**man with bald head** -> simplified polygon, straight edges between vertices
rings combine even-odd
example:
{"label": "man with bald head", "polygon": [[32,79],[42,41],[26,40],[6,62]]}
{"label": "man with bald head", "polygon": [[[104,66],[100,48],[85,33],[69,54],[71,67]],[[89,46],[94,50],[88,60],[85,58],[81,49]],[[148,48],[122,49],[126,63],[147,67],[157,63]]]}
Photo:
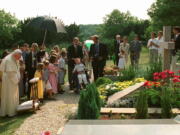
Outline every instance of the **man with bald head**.
{"label": "man with bald head", "polygon": [[20,59],[22,54],[21,50],[17,49],[10,54],[4,58],[0,66],[0,70],[3,74],[2,79],[2,83],[1,98],[0,112],[0,116],[7,116],[11,117],[15,115],[16,115],[16,109],[19,104],[19,84],[20,78],[19,61]]}

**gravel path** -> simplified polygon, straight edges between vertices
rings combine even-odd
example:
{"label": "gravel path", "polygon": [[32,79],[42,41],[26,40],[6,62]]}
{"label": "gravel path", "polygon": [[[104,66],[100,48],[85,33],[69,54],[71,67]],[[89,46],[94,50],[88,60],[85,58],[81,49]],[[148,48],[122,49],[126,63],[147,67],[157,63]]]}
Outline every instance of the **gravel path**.
{"label": "gravel path", "polygon": [[45,101],[45,102],[43,106],[41,106],[41,110],[38,111],[34,114],[25,120],[23,124],[20,127],[15,133],[15,135],[39,135],[43,132],[41,131],[49,131],[53,134],[51,135],[56,135],[58,131],[58,129],[64,125],[68,119],[69,116],[73,113],[74,113],[77,107],[79,96],[74,94],[73,92],[68,91],[61,95],[57,95],[54,97],[58,100],[54,101]]}

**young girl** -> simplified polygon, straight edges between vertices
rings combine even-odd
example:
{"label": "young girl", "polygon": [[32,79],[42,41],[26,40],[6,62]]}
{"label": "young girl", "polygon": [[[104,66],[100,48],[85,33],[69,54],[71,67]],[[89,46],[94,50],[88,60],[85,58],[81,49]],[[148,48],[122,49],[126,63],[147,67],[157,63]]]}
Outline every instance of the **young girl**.
{"label": "young girl", "polygon": [[[43,98],[43,83],[42,79],[43,75],[43,64],[41,63],[40,62],[37,66],[36,72],[35,73],[34,78],[39,78],[38,85],[38,100],[39,98],[42,102]],[[31,96],[32,94],[32,89],[31,91]]]}
{"label": "young girl", "polygon": [[53,92],[53,94],[57,94],[57,70],[58,72],[57,66],[53,65],[56,63],[56,57],[55,56],[51,56],[49,62],[50,60],[50,63],[48,67],[49,73],[49,79],[48,79],[51,85]]}
{"label": "young girl", "polygon": [[119,55],[119,59],[118,66],[121,71],[122,70],[125,68],[125,52],[122,50],[121,49]]}
{"label": "young girl", "polygon": [[66,54],[65,52],[61,52],[61,58],[59,59],[58,66],[59,71],[58,74],[58,90],[60,94],[63,94],[65,92],[62,88],[62,85],[64,85],[64,81],[66,72],[65,60]]}
{"label": "young girl", "polygon": [[52,98],[52,89],[51,85],[49,81],[49,71],[48,67],[49,65],[49,61],[44,61],[44,65],[43,76],[43,83],[44,85],[45,95],[46,93],[48,98]]}

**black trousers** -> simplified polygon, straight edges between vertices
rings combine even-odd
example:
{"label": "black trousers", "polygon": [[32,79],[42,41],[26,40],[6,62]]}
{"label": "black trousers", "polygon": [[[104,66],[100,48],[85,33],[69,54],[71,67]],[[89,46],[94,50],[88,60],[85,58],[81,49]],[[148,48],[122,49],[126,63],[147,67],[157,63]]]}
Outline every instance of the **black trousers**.
{"label": "black trousers", "polygon": [[119,56],[117,55],[115,55],[115,62],[116,66],[118,66],[119,60]]}
{"label": "black trousers", "polygon": [[97,77],[103,77],[104,68],[105,64],[105,61],[94,60],[92,63],[94,77],[94,81],[95,81],[99,78]]}
{"label": "black trousers", "polygon": [[70,89],[72,89],[74,87],[73,84],[73,73],[74,65],[68,65],[68,80],[70,85]]}

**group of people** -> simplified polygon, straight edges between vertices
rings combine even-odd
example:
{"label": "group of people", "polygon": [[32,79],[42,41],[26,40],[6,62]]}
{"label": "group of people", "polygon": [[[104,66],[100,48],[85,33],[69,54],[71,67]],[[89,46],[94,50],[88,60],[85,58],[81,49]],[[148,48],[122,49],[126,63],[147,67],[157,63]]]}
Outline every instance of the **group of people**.
{"label": "group of people", "polygon": [[[34,78],[38,78],[38,99],[42,102],[45,96],[49,99],[54,99],[53,95],[58,93],[62,94],[65,92],[63,87],[65,83],[65,77],[67,68],[68,70],[68,80],[70,89],[77,93],[89,83],[90,83],[90,78],[95,81],[100,77],[102,77],[105,65],[108,58],[108,50],[106,45],[100,42],[99,38],[96,34],[90,38],[93,42],[89,49],[85,44],[80,42],[78,37],[73,38],[72,44],[67,49],[63,48],[61,50],[58,46],[54,46],[50,52],[46,52],[45,45],[40,45],[39,47],[37,43],[32,43],[31,48],[26,42],[21,48],[16,48],[10,53],[6,51],[3,54],[0,66],[0,116],[14,116],[16,113],[16,109],[19,103],[20,97],[27,95],[28,99],[31,99],[33,90],[30,80]],[[138,36],[135,36],[134,40],[128,43],[128,38],[126,37],[121,38],[121,35],[117,35],[114,44],[114,48],[115,64],[120,68],[118,69],[123,70],[127,64],[129,55],[130,55],[131,65],[137,68],[138,66],[142,46],[142,42],[140,41]],[[162,54],[162,50],[159,44],[164,41],[163,38],[163,33],[160,31],[157,38],[155,37],[155,33],[151,33],[151,38],[148,42],[147,46],[150,51],[150,61],[152,62],[156,61],[157,57]],[[180,28],[176,26],[173,30],[175,37],[175,48],[173,53],[174,57],[180,49]],[[91,74],[93,70],[93,76]]]}
{"label": "group of people", "polygon": [[45,45],[40,46],[36,43],[32,44],[30,48],[26,42],[21,48],[17,48],[10,53],[4,53],[3,58],[1,62],[0,68],[1,74],[1,80],[2,84],[0,91],[0,116],[14,116],[16,113],[16,109],[19,103],[20,97],[27,95],[28,99],[32,99],[32,95],[33,89],[30,80],[34,78],[38,78],[39,79],[37,83],[38,87],[38,93],[37,98],[42,102],[45,95],[50,99],[53,99],[53,95],[58,93],[62,93],[64,92],[62,88],[64,81],[66,70],[65,62],[66,56],[66,51],[65,49],[61,51],[58,46],[54,47],[49,54],[45,50]]}
{"label": "group of people", "polygon": [[78,37],[74,37],[72,44],[66,50],[65,48],[61,49],[56,45],[50,52],[46,52],[44,44],[40,46],[36,43],[32,43],[31,48],[26,42],[22,47],[16,48],[11,52],[5,51],[3,54],[0,67],[1,75],[1,80],[2,86],[0,86],[0,116],[14,116],[16,113],[16,109],[19,104],[20,97],[27,95],[28,99],[32,99],[33,93],[33,89],[30,80],[34,78],[38,78],[39,79],[37,83],[38,87],[38,99],[43,102],[45,96],[49,99],[54,99],[53,95],[58,93],[63,94],[64,90],[63,86],[65,82],[66,68],[66,63],[68,67],[68,77],[70,88],[74,90],[77,93],[79,93],[80,89],[84,88],[90,81],[89,71],[91,71],[88,65],[92,65],[90,63],[91,60],[94,74],[94,81],[98,78],[103,76],[103,71],[106,61],[108,54],[106,45],[99,42],[99,37],[95,35],[91,37],[94,42],[89,49],[83,44],[81,44]]}
{"label": "group of people", "polygon": [[116,35],[116,39],[114,44],[115,60],[115,64],[120,68],[118,69],[123,70],[128,62],[128,57],[130,53],[130,58],[132,66],[137,67],[138,67],[139,60],[140,56],[141,49],[142,47],[142,43],[139,39],[139,37],[137,34],[134,39],[134,40],[130,42],[130,45],[128,42],[128,38],[126,36],[122,38],[121,37],[120,35]]}

